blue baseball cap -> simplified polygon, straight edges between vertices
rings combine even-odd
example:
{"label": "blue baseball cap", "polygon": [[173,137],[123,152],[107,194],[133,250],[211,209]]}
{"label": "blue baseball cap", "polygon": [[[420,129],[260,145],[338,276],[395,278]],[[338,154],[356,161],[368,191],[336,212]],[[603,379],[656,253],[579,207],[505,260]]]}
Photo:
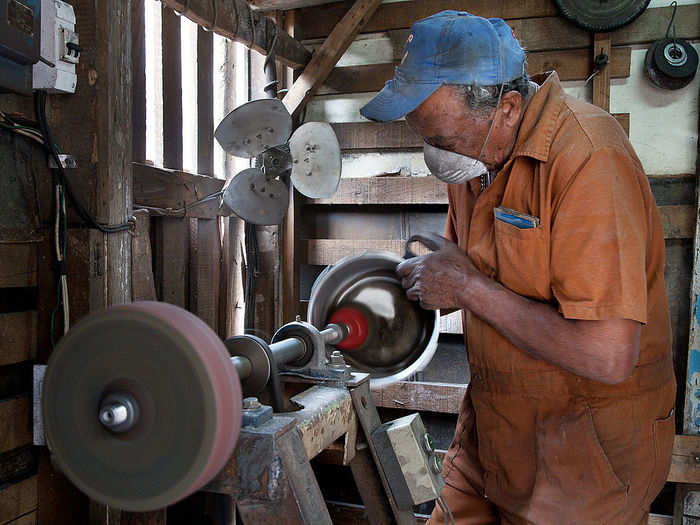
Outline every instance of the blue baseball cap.
{"label": "blue baseball cap", "polygon": [[493,86],[508,82],[525,74],[526,57],[511,28],[500,18],[485,19],[462,11],[447,10],[415,22],[412,26],[405,46],[403,58],[400,65],[396,67],[394,76],[370,102],[360,109],[360,113],[369,120],[382,121],[395,120],[414,110],[443,84],[455,84]]}

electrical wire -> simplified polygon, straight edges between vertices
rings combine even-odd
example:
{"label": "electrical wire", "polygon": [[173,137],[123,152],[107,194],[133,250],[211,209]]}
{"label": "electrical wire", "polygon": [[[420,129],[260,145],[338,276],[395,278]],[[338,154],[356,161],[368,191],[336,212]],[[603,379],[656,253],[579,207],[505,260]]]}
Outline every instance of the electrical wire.
{"label": "electrical wire", "polygon": [[211,201],[223,195],[223,190],[221,190],[210,194],[194,202],[185,204],[183,207],[177,208],[165,208],[141,205],[135,205],[134,209],[146,209],[150,214],[162,216],[175,216],[182,217],[186,215],[188,210],[192,208]]}
{"label": "electrical wire", "polygon": [[115,233],[134,229],[135,225],[135,217],[130,217],[126,223],[107,225],[100,224],[90,215],[79,200],[75,197],[58,155],[57,150],[51,137],[50,131],[47,122],[45,111],[46,107],[47,93],[38,90],[35,94],[35,109],[46,148],[56,164],[55,170],[57,173],[59,182],[64,187],[65,191],[72,203],[78,214],[89,226],[99,230],[104,233]]}

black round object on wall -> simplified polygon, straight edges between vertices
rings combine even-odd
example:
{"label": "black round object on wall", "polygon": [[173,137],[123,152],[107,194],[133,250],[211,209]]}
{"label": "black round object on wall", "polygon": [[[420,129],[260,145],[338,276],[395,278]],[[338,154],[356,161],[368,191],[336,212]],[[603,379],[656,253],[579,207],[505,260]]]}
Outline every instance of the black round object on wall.
{"label": "black round object on wall", "polygon": [[646,8],[651,0],[554,0],[562,15],[580,27],[593,32],[608,32],[632,23]]}
{"label": "black round object on wall", "polygon": [[648,49],[645,59],[645,72],[650,81],[659,88],[674,90],[685,87],[694,79],[698,66],[698,53],[690,43],[681,39],[664,39],[656,42]]}

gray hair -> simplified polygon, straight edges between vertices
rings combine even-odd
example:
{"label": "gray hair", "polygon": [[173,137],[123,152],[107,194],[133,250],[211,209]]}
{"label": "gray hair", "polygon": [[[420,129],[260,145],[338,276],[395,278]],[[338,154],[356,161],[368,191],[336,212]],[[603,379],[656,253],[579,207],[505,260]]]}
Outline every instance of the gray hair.
{"label": "gray hair", "polygon": [[[490,113],[497,106],[502,85],[484,86],[476,85],[448,84],[453,87],[456,93],[464,98],[466,106],[470,109],[474,111],[485,115]],[[503,93],[510,91],[517,91],[524,99],[528,96],[530,88],[528,75],[524,75],[503,84]]]}

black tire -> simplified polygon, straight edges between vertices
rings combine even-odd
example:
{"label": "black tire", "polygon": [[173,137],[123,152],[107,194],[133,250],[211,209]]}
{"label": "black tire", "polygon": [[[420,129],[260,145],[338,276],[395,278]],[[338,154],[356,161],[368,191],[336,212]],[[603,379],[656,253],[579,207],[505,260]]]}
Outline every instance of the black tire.
{"label": "black tire", "polygon": [[592,0],[554,0],[563,16],[578,26],[592,32],[608,32],[629,24],[642,14],[651,0],[610,0],[603,2]]}

